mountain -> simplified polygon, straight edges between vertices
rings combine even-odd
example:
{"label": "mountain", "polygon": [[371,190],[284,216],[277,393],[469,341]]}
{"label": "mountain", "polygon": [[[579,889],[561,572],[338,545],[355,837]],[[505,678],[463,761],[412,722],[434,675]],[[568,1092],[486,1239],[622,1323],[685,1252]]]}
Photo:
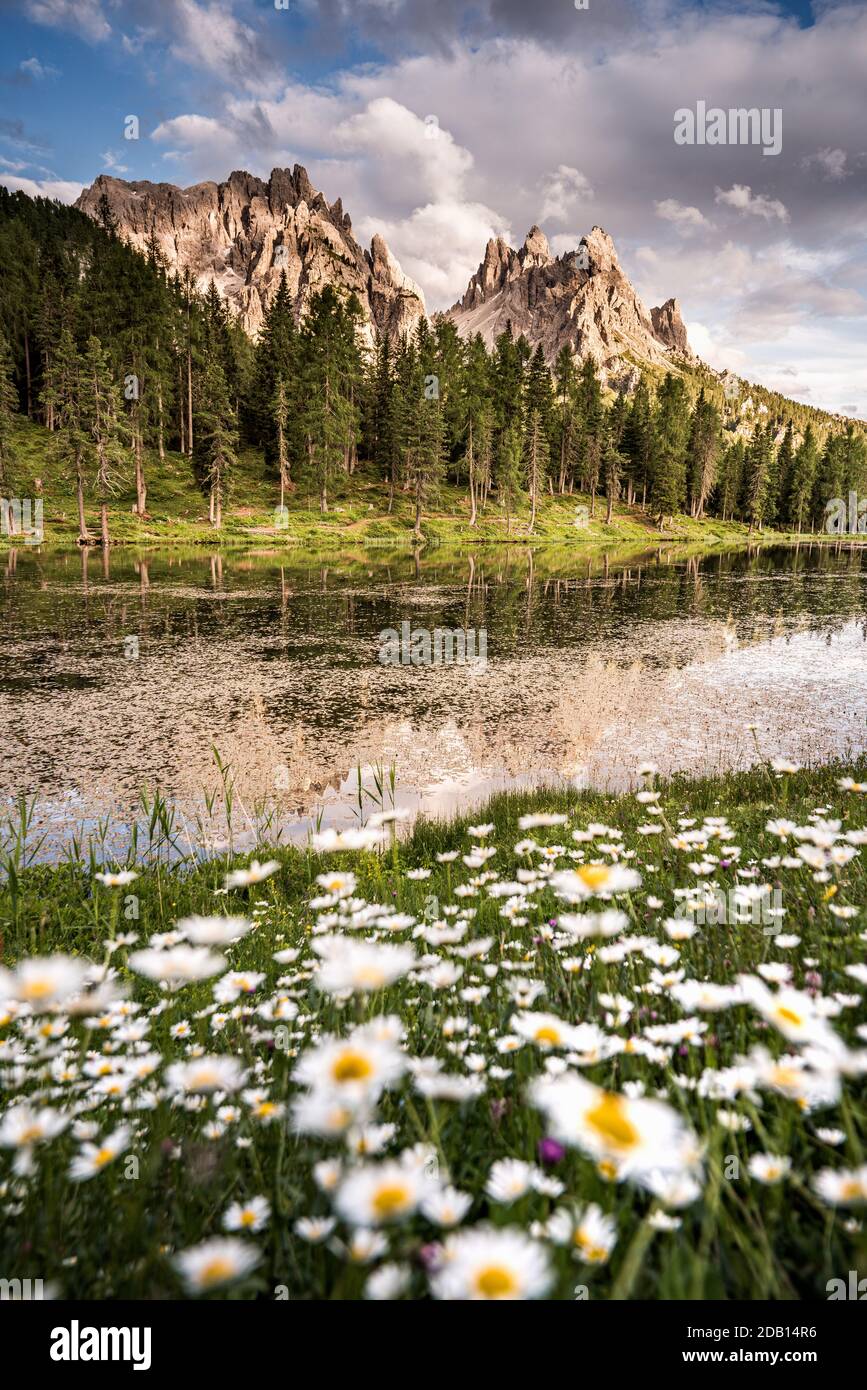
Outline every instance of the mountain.
{"label": "mountain", "polygon": [[305,169],[297,164],[292,171],[275,168],[267,181],[236,170],[224,183],[204,182],[185,189],[169,184],[144,181],[127,182],[102,174],[80,196],[75,206],[96,219],[104,195],[122,238],[143,251],[153,239],[171,270],[191,270],[200,288],[206,290],[212,278],[250,335],[257,336],[283,270],[300,315],[313,294],[330,284],[355,293],[362,305],[371,341],[376,332],[400,333],[412,327],[426,311],[422,291],[403,273],[382,238],[375,235],[369,251],[363,250],[353,235],[351,222],[339,199],[331,205],[312,185]]}
{"label": "mountain", "polygon": [[499,238],[488,241],[483,261],[470,281],[463,298],[446,314],[464,338],[480,333],[489,347],[510,322],[515,335],[523,334],[534,348],[541,344],[548,362],[552,363],[565,344],[582,357],[592,354],[601,368],[601,375],[614,384],[633,374],[628,358],[665,367],[677,359],[694,361],[676,299],[648,311],[620,266],[612,238],[596,225],[575,250],[553,257],[544,233],[535,225],[518,251]]}

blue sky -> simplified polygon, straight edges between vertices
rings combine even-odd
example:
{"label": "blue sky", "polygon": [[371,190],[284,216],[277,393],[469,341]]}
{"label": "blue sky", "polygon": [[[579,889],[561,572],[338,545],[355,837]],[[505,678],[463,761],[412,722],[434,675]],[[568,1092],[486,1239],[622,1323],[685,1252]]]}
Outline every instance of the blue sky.
{"label": "blue sky", "polygon": [[[188,184],[243,168],[265,176],[275,164],[303,163],[330,200],[341,196],[362,241],[379,230],[435,310],[458,299],[492,234],[520,243],[532,222],[540,222],[556,252],[565,250],[596,222],[613,235],[625,268],[648,303],[679,297],[694,347],[706,358],[811,403],[867,417],[867,130],[863,119],[867,42],[867,5],[860,3],[700,4],[677,0],[589,0],[587,11],[562,0],[290,0],[286,10],[267,0],[0,0],[0,182],[70,200],[99,173]],[[768,158],[756,146],[677,147],[671,130],[675,109],[708,104],[783,110],[783,150]],[[124,140],[124,118],[139,118],[140,139]]]}

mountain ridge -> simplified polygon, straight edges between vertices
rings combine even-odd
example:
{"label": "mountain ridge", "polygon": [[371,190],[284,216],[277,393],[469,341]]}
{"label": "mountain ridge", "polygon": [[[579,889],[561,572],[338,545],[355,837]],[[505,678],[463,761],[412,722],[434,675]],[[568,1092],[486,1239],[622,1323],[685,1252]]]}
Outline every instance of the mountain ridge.
{"label": "mountain ridge", "polygon": [[153,242],[169,268],[192,273],[200,289],[206,289],[212,279],[250,337],[257,338],[284,271],[299,316],[313,294],[329,283],[358,295],[370,340],[380,332],[403,332],[426,313],[423,291],[403,272],[380,235],[373,238],[370,250],[363,249],[353,234],[351,220],[339,197],[331,205],[311,182],[305,168],[297,163],[292,170],[275,168],[266,181],[239,169],[222,182],[204,181],[183,189],[173,184],[123,180],[101,173],[76,201],[75,206],[96,220],[104,196],[121,236],[142,252]]}

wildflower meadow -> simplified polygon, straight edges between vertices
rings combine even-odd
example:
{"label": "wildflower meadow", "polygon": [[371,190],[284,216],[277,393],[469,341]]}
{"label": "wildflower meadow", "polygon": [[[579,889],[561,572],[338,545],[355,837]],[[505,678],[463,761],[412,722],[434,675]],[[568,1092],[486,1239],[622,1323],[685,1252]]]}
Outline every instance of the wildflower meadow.
{"label": "wildflower meadow", "polygon": [[867,766],[804,769],[779,761],[714,780],[659,782],[652,767],[636,768],[635,791],[618,797],[567,791],[501,796],[471,820],[420,823],[408,834],[397,811],[380,810],[349,831],[319,830],[305,847],[174,863],[140,859],[108,867],[72,857],[52,867],[27,864],[21,847],[8,853],[2,890],[0,994],[0,1272],[6,1280],[39,1280],[45,1297],[98,1299],[423,1300],[829,1299],[831,1283],[865,1264],[867,898]]}

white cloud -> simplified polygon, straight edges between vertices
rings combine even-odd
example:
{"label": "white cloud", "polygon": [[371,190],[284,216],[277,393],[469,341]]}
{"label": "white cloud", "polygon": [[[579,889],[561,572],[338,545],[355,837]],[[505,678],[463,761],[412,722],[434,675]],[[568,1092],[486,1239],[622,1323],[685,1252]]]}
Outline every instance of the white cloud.
{"label": "white cloud", "polygon": [[1,174],[0,181],[11,191],[21,191],[33,198],[42,197],[57,200],[63,203],[73,203],[83,190],[84,185],[79,182],[59,180],[36,180],[24,177]]}
{"label": "white cloud", "polygon": [[735,183],[731,189],[725,191],[718,187],[715,191],[715,202],[720,205],[731,207],[739,212],[760,217],[767,221],[778,219],[785,222],[790,220],[788,211],[782,202],[762,194],[753,195],[750,186]]}
{"label": "white cloud", "polygon": [[118,161],[119,157],[110,150],[101,153],[104,169],[114,175],[120,175],[128,172],[128,166]]}
{"label": "white cloud", "polygon": [[[531,20],[515,0],[483,1],[481,8],[501,21],[498,38],[457,39],[457,0],[396,3],[340,3],[352,22],[361,11],[397,41],[410,11],[416,27],[412,55],[330,72],[327,79],[285,81],[259,89],[248,30],[255,29],[260,52],[274,34],[273,15],[249,5],[228,14],[211,0],[183,0],[186,15],[213,17],[213,39],[171,31],[190,62],[234,83],[231,90],[179,109],[157,129],[158,146],[183,162],[184,179],[225,178],[233,167],[266,176],[272,166],[301,162],[329,199],[339,196],[363,233],[381,229],[406,271],[421,282],[431,308],[445,307],[461,295],[490,234],[548,219],[558,231],[551,244],[556,253],[573,248],[593,221],[614,236],[624,266],[649,304],[677,295],[690,333],[696,321],[712,341],[737,342],[752,364],[784,367],[800,319],[809,316],[817,341],[841,342],[833,375],[802,361],[795,365],[815,401],[864,399],[852,334],[863,319],[862,285],[867,284],[867,191],[859,174],[864,122],[859,101],[867,37],[867,6],[822,6],[808,27],[763,4],[739,14],[731,6],[705,7],[700,16],[663,1],[649,8],[643,26],[613,24],[586,42],[593,11],[577,16],[565,0],[556,25],[547,10]],[[673,140],[673,112],[705,94],[720,108],[780,107],[785,115],[781,154],[765,159],[760,146],[678,147]],[[784,270],[773,262],[783,226],[789,239]],[[317,7],[331,22],[339,6],[330,0]],[[30,0],[56,10],[73,0]],[[690,255],[685,255],[681,237],[691,233]]]}
{"label": "white cloud", "polygon": [[693,206],[686,206],[672,198],[654,202],[655,211],[658,217],[673,224],[682,235],[688,235],[692,232],[702,228],[710,228],[713,224],[706,219],[699,209]]}
{"label": "white cloud", "polygon": [[60,72],[57,68],[47,64],[43,64],[36,56],[21,61],[19,69],[37,81],[52,77],[58,76]]}
{"label": "white cloud", "polygon": [[594,197],[594,192],[587,178],[578,169],[561,163],[555,171],[546,175],[541,182],[542,200],[540,215],[541,222],[553,221],[564,222],[570,220],[577,202],[591,201]]}
{"label": "white cloud", "polygon": [[274,81],[275,75],[265,44],[256,30],[236,18],[229,8],[216,4],[197,4],[195,0],[174,0],[174,19],[176,27],[176,37],[171,47],[172,54],[181,61],[213,73],[227,81],[238,81],[251,90],[261,91]]}
{"label": "white cloud", "polygon": [[47,27],[70,28],[92,42],[99,42],[107,39],[111,33],[111,27],[103,12],[100,0],[26,0],[25,14],[36,23]]}
{"label": "white cloud", "polygon": [[803,159],[802,165],[806,170],[816,166],[826,180],[835,181],[848,177],[852,171],[846,168],[847,154],[843,149],[826,147]]}

